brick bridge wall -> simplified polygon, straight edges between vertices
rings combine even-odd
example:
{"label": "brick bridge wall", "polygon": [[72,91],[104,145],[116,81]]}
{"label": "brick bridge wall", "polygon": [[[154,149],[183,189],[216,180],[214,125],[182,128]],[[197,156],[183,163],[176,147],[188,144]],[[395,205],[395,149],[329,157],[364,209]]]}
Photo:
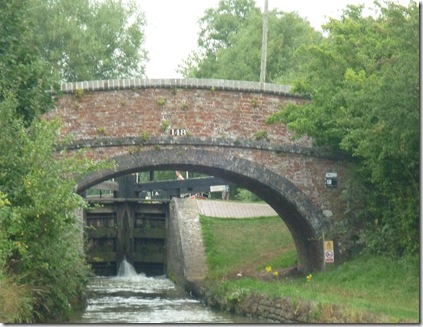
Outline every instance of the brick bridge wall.
{"label": "brick bridge wall", "polygon": [[[273,207],[287,224],[295,240],[299,257],[299,269],[305,271],[321,268],[322,249],[321,243],[316,241],[323,232],[330,232],[334,221],[342,218],[342,203],[339,196],[348,171],[346,163],[312,147],[313,140],[305,137],[295,140],[283,124],[266,125],[266,118],[290,103],[302,103],[307,100],[289,93],[289,87],[264,83],[235,81],[190,79],[158,80],[134,79],[67,83],[62,86],[63,95],[59,100],[57,108],[47,114],[47,118],[59,117],[63,123],[61,134],[74,136],[70,149],[87,148],[87,155],[97,159],[114,158],[118,164],[114,171],[101,172],[88,177],[78,185],[78,192],[101,181],[118,175],[142,170],[167,169],[185,169],[225,178],[255,192]],[[325,172],[337,172],[339,181],[338,188],[325,188]]]}

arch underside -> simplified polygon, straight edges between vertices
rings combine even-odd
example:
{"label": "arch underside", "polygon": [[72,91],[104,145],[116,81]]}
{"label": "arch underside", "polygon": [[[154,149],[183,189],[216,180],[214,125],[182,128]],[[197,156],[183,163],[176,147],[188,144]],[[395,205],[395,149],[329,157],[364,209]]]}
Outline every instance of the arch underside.
{"label": "arch underside", "polygon": [[329,223],[322,213],[302,191],[286,178],[267,168],[262,165],[240,157],[206,149],[180,148],[173,148],[169,149],[162,149],[148,150],[132,155],[128,154],[115,157],[116,169],[103,171],[86,176],[75,188],[78,193],[105,180],[115,177],[135,172],[151,170],[184,170],[203,173],[227,180],[253,192],[270,205],[284,221],[292,234],[296,246],[298,257],[298,269],[305,273],[321,269],[323,255],[321,243],[319,239],[323,232],[329,228]]}

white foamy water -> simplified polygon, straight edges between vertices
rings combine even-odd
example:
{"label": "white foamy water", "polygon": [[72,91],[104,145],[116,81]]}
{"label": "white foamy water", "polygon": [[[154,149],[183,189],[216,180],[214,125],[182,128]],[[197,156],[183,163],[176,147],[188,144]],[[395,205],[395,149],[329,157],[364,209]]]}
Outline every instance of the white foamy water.
{"label": "white foamy water", "polygon": [[223,313],[213,311],[205,306],[199,301],[188,294],[164,276],[148,277],[143,274],[139,274],[125,263],[118,277],[95,277],[90,280],[88,291],[88,304],[85,310],[71,318],[70,323],[144,323],[251,323],[258,322],[248,318],[236,317]]}

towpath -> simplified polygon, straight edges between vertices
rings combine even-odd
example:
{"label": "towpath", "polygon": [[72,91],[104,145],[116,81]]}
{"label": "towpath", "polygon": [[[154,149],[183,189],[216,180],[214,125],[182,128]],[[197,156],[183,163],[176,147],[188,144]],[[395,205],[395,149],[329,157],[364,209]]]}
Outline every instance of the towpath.
{"label": "towpath", "polygon": [[272,216],[279,216],[268,204],[262,203],[248,203],[225,201],[196,199],[200,214],[210,217],[229,218],[248,218]]}

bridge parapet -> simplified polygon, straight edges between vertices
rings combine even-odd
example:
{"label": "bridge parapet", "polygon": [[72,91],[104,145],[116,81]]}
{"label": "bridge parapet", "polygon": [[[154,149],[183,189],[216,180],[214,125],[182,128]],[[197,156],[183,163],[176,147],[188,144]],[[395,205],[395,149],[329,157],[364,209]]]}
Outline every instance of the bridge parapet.
{"label": "bridge parapet", "polygon": [[251,92],[260,93],[264,93],[290,96],[298,98],[304,98],[291,93],[291,86],[245,81],[214,79],[137,79],[117,79],[103,80],[87,81],[68,83],[63,83],[61,87],[62,92],[67,93],[72,93],[77,90],[96,91],[118,90],[138,88],[194,88],[201,89]]}
{"label": "bridge parapet", "polygon": [[62,135],[73,134],[75,142],[90,140],[107,140],[132,137],[140,137],[144,140],[170,138],[177,142],[191,140],[199,140],[209,142],[245,144],[249,147],[257,147],[277,148],[278,144],[295,150],[302,148],[312,149],[312,140],[306,137],[294,141],[291,134],[284,125],[266,125],[266,118],[290,103],[303,103],[306,99],[289,93],[289,86],[253,82],[203,79],[159,79],[155,80],[137,79],[123,79],[66,83],[62,85],[63,94],[56,110],[48,113],[46,117],[60,117],[63,122]]}

